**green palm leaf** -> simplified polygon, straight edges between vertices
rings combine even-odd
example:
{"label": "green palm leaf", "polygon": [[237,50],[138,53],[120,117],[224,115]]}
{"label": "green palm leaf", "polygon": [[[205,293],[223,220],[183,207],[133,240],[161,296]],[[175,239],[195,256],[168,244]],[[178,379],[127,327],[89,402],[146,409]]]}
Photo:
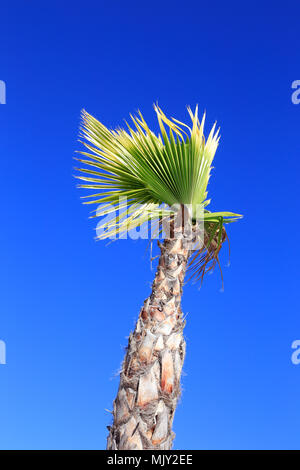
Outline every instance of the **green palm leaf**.
{"label": "green palm leaf", "polygon": [[[106,238],[120,235],[151,221],[159,221],[163,218],[172,217],[176,211],[175,207],[184,205],[189,206],[193,223],[204,222],[205,236],[204,247],[196,249],[192,266],[198,276],[204,274],[207,264],[216,262],[219,250],[224,239],[224,223],[233,222],[242,215],[229,212],[209,212],[206,208],[210,202],[207,198],[207,186],[209,181],[213,159],[219,143],[219,131],[213,126],[206,141],[204,137],[205,113],[200,123],[197,106],[194,113],[188,106],[188,112],[191,119],[191,127],[173,118],[169,119],[157,105],[153,106],[157,116],[160,132],[158,136],[150,129],[139,110],[137,116],[131,116],[133,125],[127,124],[127,130],[119,128],[115,130],[109,129],[85,111],[82,112],[81,138],[86,151],[77,152],[84,157],[76,159],[86,167],[77,168],[82,174],[75,177],[84,182],[78,187],[95,190],[93,194],[86,196],[85,204],[99,204],[98,211],[91,217],[102,217],[110,212],[118,211],[119,215],[109,220],[105,219],[99,226],[103,230],[98,238]],[[198,207],[203,208],[199,215]],[[216,244],[212,250],[213,240]]]}

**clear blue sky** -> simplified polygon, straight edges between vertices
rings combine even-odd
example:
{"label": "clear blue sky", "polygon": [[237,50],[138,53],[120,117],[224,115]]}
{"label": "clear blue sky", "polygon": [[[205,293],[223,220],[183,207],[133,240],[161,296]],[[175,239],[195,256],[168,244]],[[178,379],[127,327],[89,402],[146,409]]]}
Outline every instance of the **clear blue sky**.
{"label": "clear blue sky", "polygon": [[[201,110],[207,109],[208,125],[218,120],[222,135],[209,188],[212,210],[228,210],[245,214],[243,220],[229,227],[232,253],[230,268],[224,267],[225,290],[222,294],[219,272],[207,277],[201,290],[189,284],[185,289],[182,308],[187,315],[187,354],[184,369],[182,399],[175,416],[176,449],[202,449],[300,449],[300,365],[291,364],[291,343],[300,338],[299,301],[299,197],[300,105],[291,103],[292,82],[300,78],[299,2],[245,2],[153,1],[149,2],[55,1],[44,3],[32,1],[1,4],[0,53],[0,77],[7,85],[7,104],[0,105],[1,197],[1,296],[0,337],[7,345],[7,365],[0,365],[0,448],[5,449],[105,449],[111,406],[118,387],[117,375],[129,334],[153,279],[145,241],[122,240],[109,245],[94,241],[94,222],[88,219],[89,209],[80,202],[80,193],[72,177],[80,111],[83,107],[109,126],[117,126],[139,107],[151,125],[156,126],[152,103],[157,100],[163,109],[182,120],[187,120],[186,104],[199,104]],[[223,265],[228,261],[224,252]]]}

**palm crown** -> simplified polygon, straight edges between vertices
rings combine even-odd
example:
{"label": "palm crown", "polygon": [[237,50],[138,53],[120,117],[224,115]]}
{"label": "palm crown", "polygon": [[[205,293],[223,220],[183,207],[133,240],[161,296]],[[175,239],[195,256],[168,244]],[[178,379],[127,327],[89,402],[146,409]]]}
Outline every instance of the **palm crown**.
{"label": "palm crown", "polygon": [[[210,260],[216,260],[220,247],[227,235],[222,224],[234,221],[241,216],[230,212],[210,212],[206,208],[210,202],[207,198],[207,190],[213,159],[219,143],[219,131],[214,123],[206,141],[204,137],[205,113],[200,123],[197,105],[194,114],[188,106],[188,112],[191,119],[191,127],[173,118],[169,119],[156,104],[155,109],[161,134],[157,135],[149,128],[140,111],[137,116],[131,116],[133,127],[127,123],[128,131],[118,128],[114,130],[109,129],[85,111],[82,112],[81,135],[84,139],[83,144],[87,150],[78,152],[89,159],[76,159],[88,167],[77,169],[85,175],[75,177],[86,182],[78,187],[96,190],[96,193],[85,197],[85,204],[98,204],[99,206],[94,217],[102,216],[118,210],[119,215],[111,220],[106,220],[98,226],[104,230],[98,238],[112,237],[140,226],[146,222],[172,217],[180,205],[188,206],[194,225],[198,222],[204,223],[206,239],[205,246],[195,254],[197,273],[202,265],[201,273],[205,274],[203,268]],[[202,212],[197,209],[202,206]]]}

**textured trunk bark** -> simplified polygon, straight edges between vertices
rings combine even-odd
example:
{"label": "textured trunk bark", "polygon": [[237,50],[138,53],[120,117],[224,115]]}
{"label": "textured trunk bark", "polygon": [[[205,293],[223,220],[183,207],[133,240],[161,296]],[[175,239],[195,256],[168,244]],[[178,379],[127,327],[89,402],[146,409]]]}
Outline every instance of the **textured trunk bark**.
{"label": "textured trunk bark", "polygon": [[159,244],[161,249],[160,258],[150,297],[145,301],[140,313],[134,332],[130,334],[127,351],[122,368],[118,393],[113,405],[113,425],[109,427],[109,435],[107,441],[107,450],[127,450],[150,449],[160,450],[171,449],[175,435],[172,431],[172,424],[176,407],[180,394],[180,378],[185,355],[185,341],[183,335],[183,330],[185,323],[181,309],[182,288],[188,259],[190,253],[188,240],[183,237],[176,239],[166,239],[163,244]]}

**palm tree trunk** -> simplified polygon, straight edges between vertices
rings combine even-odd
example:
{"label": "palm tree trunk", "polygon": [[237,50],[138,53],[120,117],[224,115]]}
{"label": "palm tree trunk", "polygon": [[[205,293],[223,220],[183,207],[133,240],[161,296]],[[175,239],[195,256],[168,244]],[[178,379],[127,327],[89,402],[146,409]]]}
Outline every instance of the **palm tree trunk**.
{"label": "palm tree trunk", "polygon": [[107,442],[107,450],[134,450],[143,449],[164,450],[171,449],[175,435],[172,431],[172,424],[176,407],[180,394],[180,378],[185,355],[185,341],[183,335],[183,329],[185,325],[181,308],[182,287],[188,259],[190,253],[187,239],[182,238],[171,238],[165,240],[163,244],[159,243],[161,250],[160,258],[150,297],[145,301],[140,313],[134,332],[130,334],[126,354],[122,368],[118,393],[113,406],[113,425],[108,427],[109,431]]}

